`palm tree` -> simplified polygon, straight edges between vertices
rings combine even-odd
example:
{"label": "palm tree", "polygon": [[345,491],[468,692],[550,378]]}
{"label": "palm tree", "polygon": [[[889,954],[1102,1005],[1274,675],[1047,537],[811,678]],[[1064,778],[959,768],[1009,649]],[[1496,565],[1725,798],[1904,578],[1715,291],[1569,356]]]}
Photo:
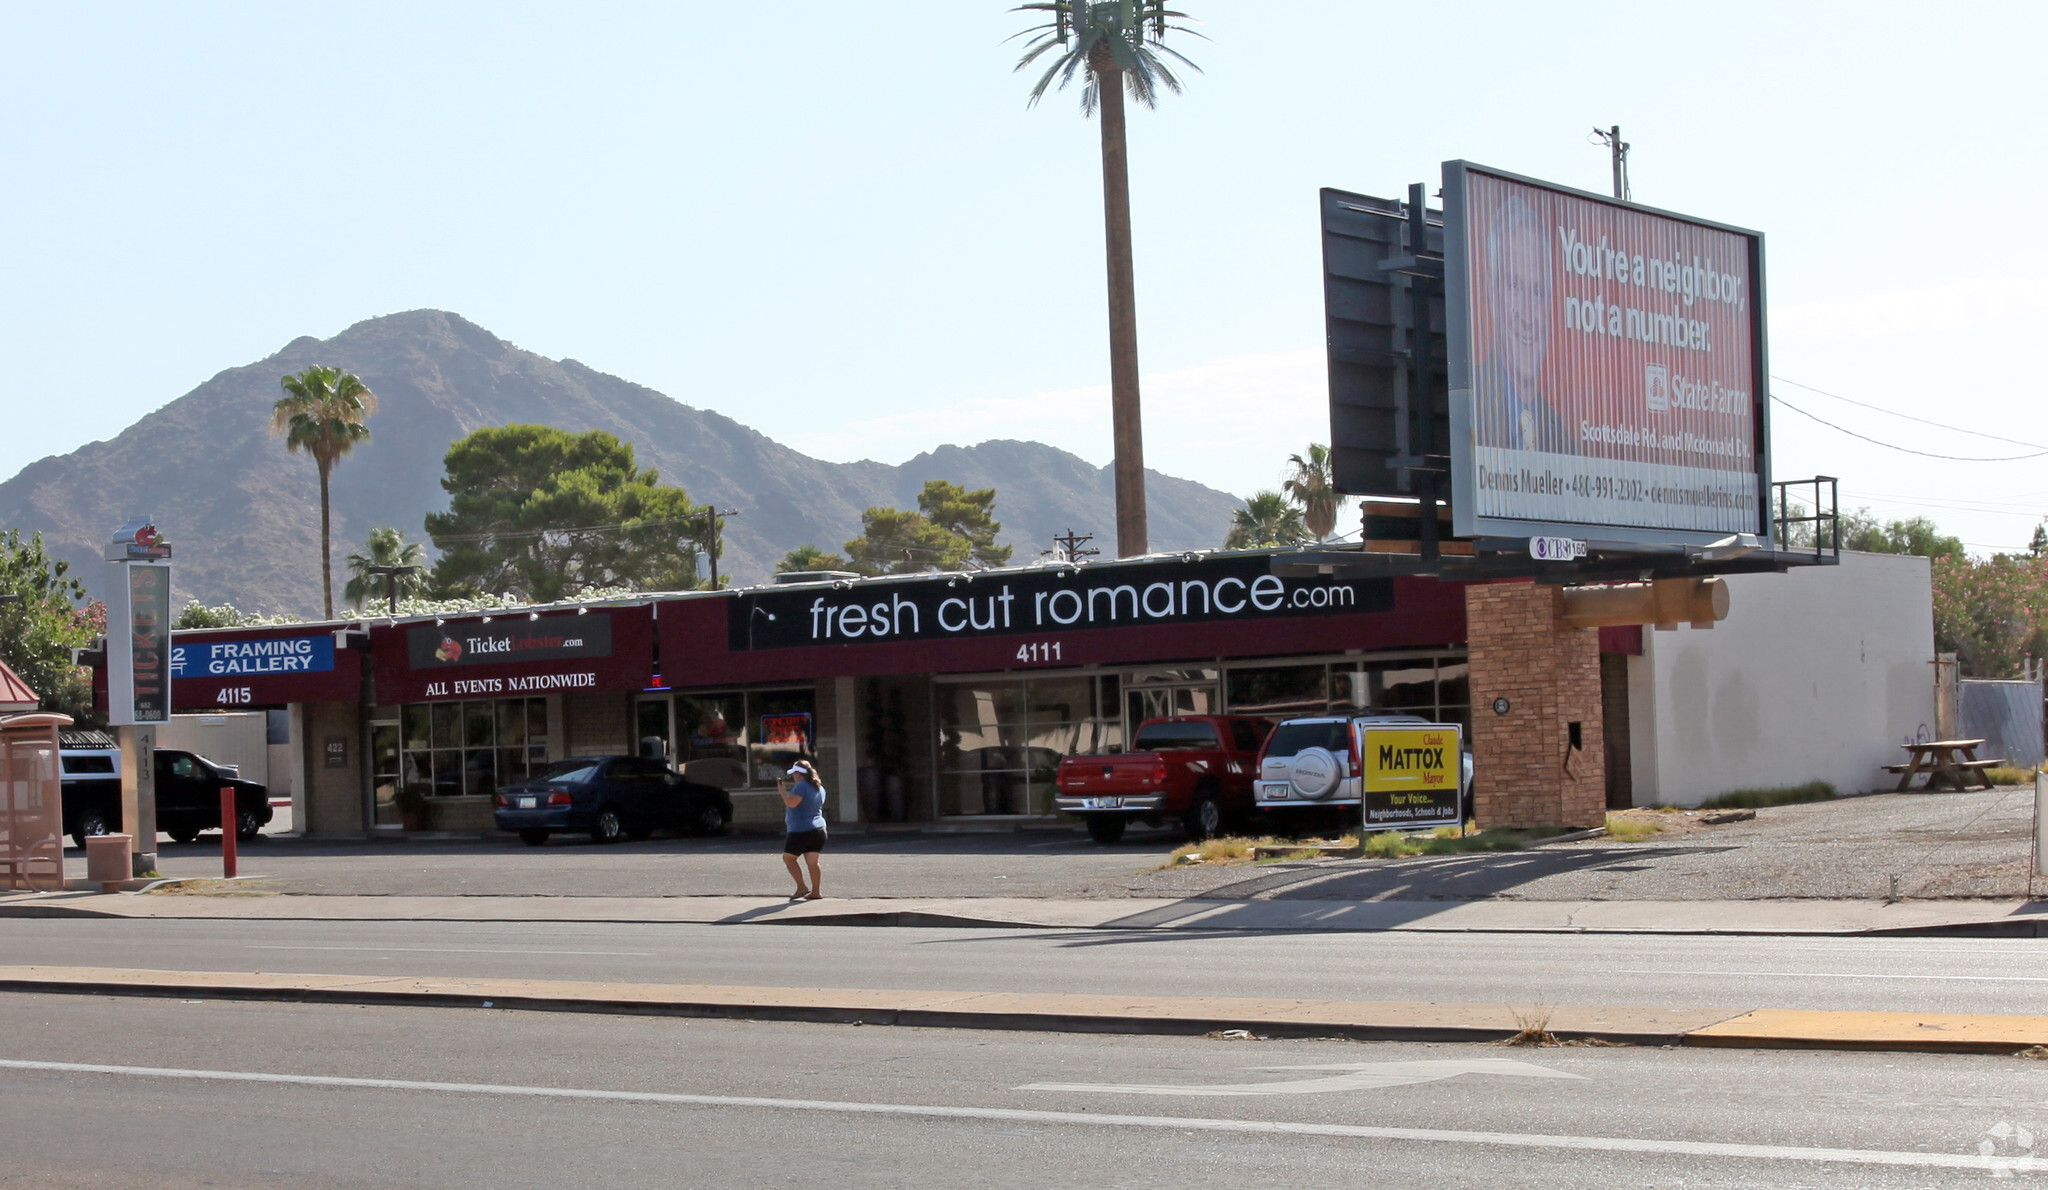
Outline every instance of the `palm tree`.
{"label": "palm tree", "polygon": [[1081,105],[1084,114],[1100,113],[1104,195],[1118,547],[1120,557],[1147,553],[1148,534],[1145,498],[1124,102],[1124,91],[1148,108],[1155,106],[1159,87],[1179,94],[1182,86],[1165,59],[1199,70],[1191,61],[1162,43],[1169,30],[1200,36],[1178,22],[1186,14],[1166,8],[1166,0],[1033,0],[1012,10],[1042,14],[1050,19],[1017,35],[1033,37],[1016,69],[1021,71],[1051,51],[1058,51],[1031,91],[1029,103],[1034,106],[1056,80],[1063,90],[1079,73],[1084,75]]}
{"label": "palm tree", "polygon": [[1224,544],[1225,549],[1250,549],[1299,544],[1308,538],[1309,532],[1303,521],[1301,510],[1288,502],[1279,492],[1267,490],[1256,493],[1247,501],[1246,506],[1233,514],[1232,525]]}
{"label": "palm tree", "polygon": [[[375,527],[370,530],[363,554],[351,554],[344,560],[351,577],[344,587],[343,596],[354,608],[361,609],[366,599],[386,594],[394,599],[422,597],[428,588],[424,545],[406,541],[401,530],[390,527]],[[412,573],[373,575],[370,568],[417,567]]]}
{"label": "palm tree", "polygon": [[325,619],[334,618],[331,573],[331,522],[330,475],[340,459],[370,437],[365,419],[377,410],[377,398],[358,376],[330,366],[313,366],[298,374],[281,377],[280,386],[287,395],[274,403],[271,430],[283,436],[289,453],[311,453],[318,469],[320,489],[323,601]]}
{"label": "palm tree", "polygon": [[827,552],[814,544],[805,544],[791,550],[776,565],[776,573],[803,573],[830,570],[845,570],[848,560],[840,555]]}
{"label": "palm tree", "polygon": [[1306,528],[1318,540],[1327,539],[1334,530],[1343,498],[1335,489],[1330,447],[1311,442],[1305,455],[1289,455],[1290,472],[1283,484],[1283,491],[1300,505]]}

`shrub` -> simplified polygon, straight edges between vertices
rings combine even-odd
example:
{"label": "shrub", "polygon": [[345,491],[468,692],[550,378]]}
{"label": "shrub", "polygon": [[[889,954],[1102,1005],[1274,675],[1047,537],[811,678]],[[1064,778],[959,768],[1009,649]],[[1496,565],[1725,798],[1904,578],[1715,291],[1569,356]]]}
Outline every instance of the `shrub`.
{"label": "shrub", "polygon": [[1816,780],[1800,785],[1733,790],[1703,802],[1698,808],[1705,810],[1737,808],[1754,808],[1831,800],[1839,795],[1832,783]]}

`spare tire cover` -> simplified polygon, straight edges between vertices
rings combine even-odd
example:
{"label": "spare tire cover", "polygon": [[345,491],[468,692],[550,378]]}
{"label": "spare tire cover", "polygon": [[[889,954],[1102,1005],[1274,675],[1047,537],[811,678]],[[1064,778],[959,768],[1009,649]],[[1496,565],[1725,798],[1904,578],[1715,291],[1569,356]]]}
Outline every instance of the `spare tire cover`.
{"label": "spare tire cover", "polygon": [[1311,747],[1296,754],[1290,765],[1290,784],[1301,797],[1314,800],[1325,797],[1335,788],[1338,778],[1338,761],[1329,750],[1319,747]]}

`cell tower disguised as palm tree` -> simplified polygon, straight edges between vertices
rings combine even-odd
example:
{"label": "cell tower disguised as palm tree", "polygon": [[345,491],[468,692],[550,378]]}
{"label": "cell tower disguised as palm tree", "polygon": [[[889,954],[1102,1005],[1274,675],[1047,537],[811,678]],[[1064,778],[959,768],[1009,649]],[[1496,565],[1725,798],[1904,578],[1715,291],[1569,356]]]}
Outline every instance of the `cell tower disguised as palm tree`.
{"label": "cell tower disguised as palm tree", "polygon": [[272,431],[283,436],[289,453],[311,453],[319,474],[324,617],[334,618],[331,565],[331,521],[330,476],[337,462],[370,436],[366,420],[377,409],[377,398],[358,376],[327,366],[313,366],[298,374],[284,376],[279,383],[286,394],[273,405]]}
{"label": "cell tower disguised as palm tree", "polygon": [[1016,69],[1023,70],[1051,52],[1054,56],[1030,94],[1034,106],[1055,82],[1063,89],[1079,74],[1085,79],[1080,103],[1084,113],[1100,115],[1105,217],[1118,550],[1120,557],[1144,554],[1148,547],[1124,106],[1124,91],[1148,108],[1155,106],[1160,87],[1178,94],[1182,86],[1165,59],[1199,70],[1192,62],[1163,43],[1169,31],[1200,36],[1182,24],[1186,14],[1166,8],[1166,0],[1037,0],[1012,10],[1040,14],[1050,19],[1018,35],[1032,38]]}

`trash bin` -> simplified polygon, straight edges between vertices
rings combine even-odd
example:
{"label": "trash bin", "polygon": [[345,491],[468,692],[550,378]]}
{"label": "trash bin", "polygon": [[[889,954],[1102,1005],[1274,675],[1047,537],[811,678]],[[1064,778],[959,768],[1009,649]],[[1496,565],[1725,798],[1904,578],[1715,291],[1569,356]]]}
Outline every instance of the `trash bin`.
{"label": "trash bin", "polygon": [[133,877],[132,836],[125,834],[109,834],[89,837],[85,840],[87,857],[87,880],[104,886],[129,880]]}

